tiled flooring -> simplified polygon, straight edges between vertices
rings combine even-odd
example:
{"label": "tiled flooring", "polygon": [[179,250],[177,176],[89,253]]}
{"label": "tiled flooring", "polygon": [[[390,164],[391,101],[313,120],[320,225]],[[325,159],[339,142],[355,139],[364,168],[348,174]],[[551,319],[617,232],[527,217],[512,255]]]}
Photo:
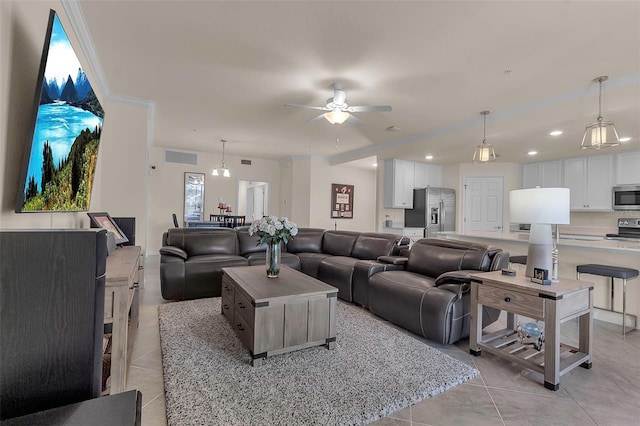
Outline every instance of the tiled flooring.
{"label": "tiled flooring", "polygon": [[[640,330],[634,331],[622,338],[621,327],[594,320],[593,369],[577,368],[561,377],[560,388],[556,393],[543,388],[543,376],[483,352],[479,358],[468,355],[467,340],[445,347],[424,341],[453,357],[478,368],[480,375],[473,380],[405,409],[377,422],[381,425],[623,425],[638,425],[640,417]],[[144,288],[140,293],[140,326],[131,336],[133,356],[128,377],[128,388],[141,390],[143,397],[142,425],[159,426],[166,424],[157,310],[158,304],[163,303],[159,288],[159,255],[146,258]],[[563,324],[563,340],[576,345],[577,323],[571,321]]]}

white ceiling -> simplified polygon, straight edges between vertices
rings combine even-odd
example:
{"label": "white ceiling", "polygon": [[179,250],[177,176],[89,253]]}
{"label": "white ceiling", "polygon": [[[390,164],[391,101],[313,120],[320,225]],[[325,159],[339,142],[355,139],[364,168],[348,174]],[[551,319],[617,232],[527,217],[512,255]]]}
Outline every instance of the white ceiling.
{"label": "white ceiling", "polygon": [[[494,145],[500,161],[518,163],[595,154],[578,149],[585,126],[597,117],[598,85],[591,81],[602,74],[610,77],[604,86],[603,107],[605,120],[613,120],[621,136],[631,137],[632,141],[607,152],[640,149],[640,1],[283,1],[100,1],[78,3],[111,93],[154,102],[154,146],[193,151],[222,152],[221,139],[227,139],[226,154],[277,159],[295,155],[327,156],[334,164],[373,156],[424,161],[425,154],[432,154],[434,164],[470,163],[474,147],[482,141],[482,110],[491,110],[487,120],[487,141]],[[392,105],[393,112],[356,113],[365,126],[332,125],[325,121],[304,123],[320,111],[285,107],[285,103],[325,106],[333,82],[343,82],[349,105]],[[565,131],[559,138],[547,135],[556,128]],[[527,156],[529,150],[539,151],[536,157]]]}

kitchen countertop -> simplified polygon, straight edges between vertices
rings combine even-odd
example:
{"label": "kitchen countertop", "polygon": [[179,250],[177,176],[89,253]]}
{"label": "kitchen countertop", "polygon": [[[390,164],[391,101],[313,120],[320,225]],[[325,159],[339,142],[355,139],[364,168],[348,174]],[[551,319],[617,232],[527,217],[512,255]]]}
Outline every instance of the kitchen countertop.
{"label": "kitchen countertop", "polygon": [[[602,237],[582,235],[563,235],[561,232],[558,248],[567,247],[592,250],[597,250],[633,253],[640,253],[640,241],[609,240]],[[450,236],[457,239],[471,238],[476,239],[517,242],[528,243],[529,237],[529,233],[515,232],[490,233],[472,232],[463,233],[455,232],[441,232],[437,235],[446,238]]]}

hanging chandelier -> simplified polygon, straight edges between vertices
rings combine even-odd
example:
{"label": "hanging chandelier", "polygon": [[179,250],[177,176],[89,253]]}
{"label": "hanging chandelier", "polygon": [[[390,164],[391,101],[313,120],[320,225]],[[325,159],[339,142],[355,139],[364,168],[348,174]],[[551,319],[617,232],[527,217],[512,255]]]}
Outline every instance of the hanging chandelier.
{"label": "hanging chandelier", "polygon": [[597,149],[616,146],[620,144],[619,136],[613,122],[611,121],[603,121],[602,112],[602,83],[608,80],[608,76],[602,76],[592,80],[599,83],[599,107],[597,121],[586,126],[581,145],[581,149]]}
{"label": "hanging chandelier", "polygon": [[483,111],[479,114],[483,115],[483,139],[482,143],[476,146],[473,158],[473,163],[486,163],[495,161],[496,158],[495,151],[492,145],[486,142],[486,117],[491,111]]}
{"label": "hanging chandelier", "polygon": [[225,162],[225,146],[226,140],[222,139],[221,141],[223,146],[223,150],[221,167],[217,168],[217,167],[213,169],[212,174],[214,176],[219,176],[219,169],[223,172],[222,173],[223,177],[230,177],[230,172],[228,168],[226,167]]}

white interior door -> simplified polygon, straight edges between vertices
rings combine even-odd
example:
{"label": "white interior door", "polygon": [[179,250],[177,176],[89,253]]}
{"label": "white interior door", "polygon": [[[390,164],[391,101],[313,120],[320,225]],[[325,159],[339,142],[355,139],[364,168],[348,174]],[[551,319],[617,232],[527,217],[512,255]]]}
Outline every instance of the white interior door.
{"label": "white interior door", "polygon": [[259,219],[263,217],[265,208],[264,209],[265,201],[265,185],[255,186],[253,193],[253,220]]}
{"label": "white interior door", "polygon": [[463,224],[464,232],[502,232],[504,227],[503,220],[503,200],[504,182],[503,177],[464,177],[464,211]]}

